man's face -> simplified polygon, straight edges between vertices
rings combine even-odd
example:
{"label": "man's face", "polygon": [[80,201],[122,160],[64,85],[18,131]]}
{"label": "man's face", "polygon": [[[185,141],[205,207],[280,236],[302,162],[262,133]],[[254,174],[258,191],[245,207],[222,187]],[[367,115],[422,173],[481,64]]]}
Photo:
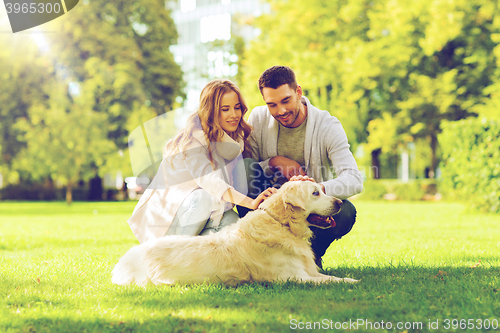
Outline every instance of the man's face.
{"label": "man's face", "polygon": [[300,116],[302,91],[300,86],[298,85],[296,90],[293,90],[288,84],[280,85],[277,89],[266,87],[262,89],[263,98],[267,105],[271,115],[285,127],[293,128],[297,127],[305,120]]}

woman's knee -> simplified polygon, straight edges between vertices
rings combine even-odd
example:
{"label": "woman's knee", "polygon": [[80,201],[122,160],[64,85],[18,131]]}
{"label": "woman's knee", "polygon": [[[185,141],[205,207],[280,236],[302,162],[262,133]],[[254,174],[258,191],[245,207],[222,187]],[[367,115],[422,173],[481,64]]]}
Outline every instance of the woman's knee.
{"label": "woman's knee", "polygon": [[217,229],[218,230],[222,229],[224,227],[231,225],[235,223],[239,220],[239,217],[237,213],[233,210],[229,210],[225,212],[224,213]]}
{"label": "woman's knee", "polygon": [[169,235],[188,235],[193,236],[198,235],[205,226],[211,214],[210,210],[212,198],[209,193],[202,189],[197,189],[189,194],[182,203],[177,212],[167,233]]}
{"label": "woman's knee", "polygon": [[209,210],[212,203],[212,196],[205,190],[200,188],[200,189],[195,190],[188,195],[185,200],[187,202],[187,206],[191,209]]}

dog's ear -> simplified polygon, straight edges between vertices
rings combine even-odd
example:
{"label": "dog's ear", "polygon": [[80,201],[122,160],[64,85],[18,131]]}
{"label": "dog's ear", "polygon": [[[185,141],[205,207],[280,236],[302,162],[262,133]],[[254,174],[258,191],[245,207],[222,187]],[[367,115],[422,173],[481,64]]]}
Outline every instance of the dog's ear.
{"label": "dog's ear", "polygon": [[298,188],[292,188],[283,195],[283,201],[285,206],[285,210],[290,205],[301,209],[305,211],[306,210],[306,206],[305,201],[301,192]]}

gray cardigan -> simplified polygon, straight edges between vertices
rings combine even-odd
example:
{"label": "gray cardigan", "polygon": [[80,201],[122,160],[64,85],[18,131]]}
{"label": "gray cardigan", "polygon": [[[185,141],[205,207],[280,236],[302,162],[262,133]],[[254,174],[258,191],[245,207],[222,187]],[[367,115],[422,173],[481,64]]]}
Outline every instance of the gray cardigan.
{"label": "gray cardigan", "polygon": [[[301,102],[307,106],[307,114],[306,135],[304,145],[304,153],[306,172],[308,176],[314,178],[316,182],[321,183],[325,186],[326,193],[341,199],[345,199],[362,191],[363,185],[362,175],[350,150],[345,132],[339,120],[327,112],[314,107],[306,97],[302,96]],[[252,157],[258,161],[266,174],[271,176],[272,172],[269,167],[269,159],[277,155],[277,147],[279,124],[270,113],[267,106],[260,106],[253,109],[249,117],[248,121],[253,127],[250,139]]]}

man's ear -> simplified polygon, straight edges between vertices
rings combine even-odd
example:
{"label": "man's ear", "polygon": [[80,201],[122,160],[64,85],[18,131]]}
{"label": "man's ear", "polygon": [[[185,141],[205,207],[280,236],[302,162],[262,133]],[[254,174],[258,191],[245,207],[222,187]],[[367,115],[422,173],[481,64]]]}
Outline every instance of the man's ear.
{"label": "man's ear", "polygon": [[300,101],[301,96],[302,98],[303,93],[302,88],[301,86],[297,84],[296,92],[299,100]]}

